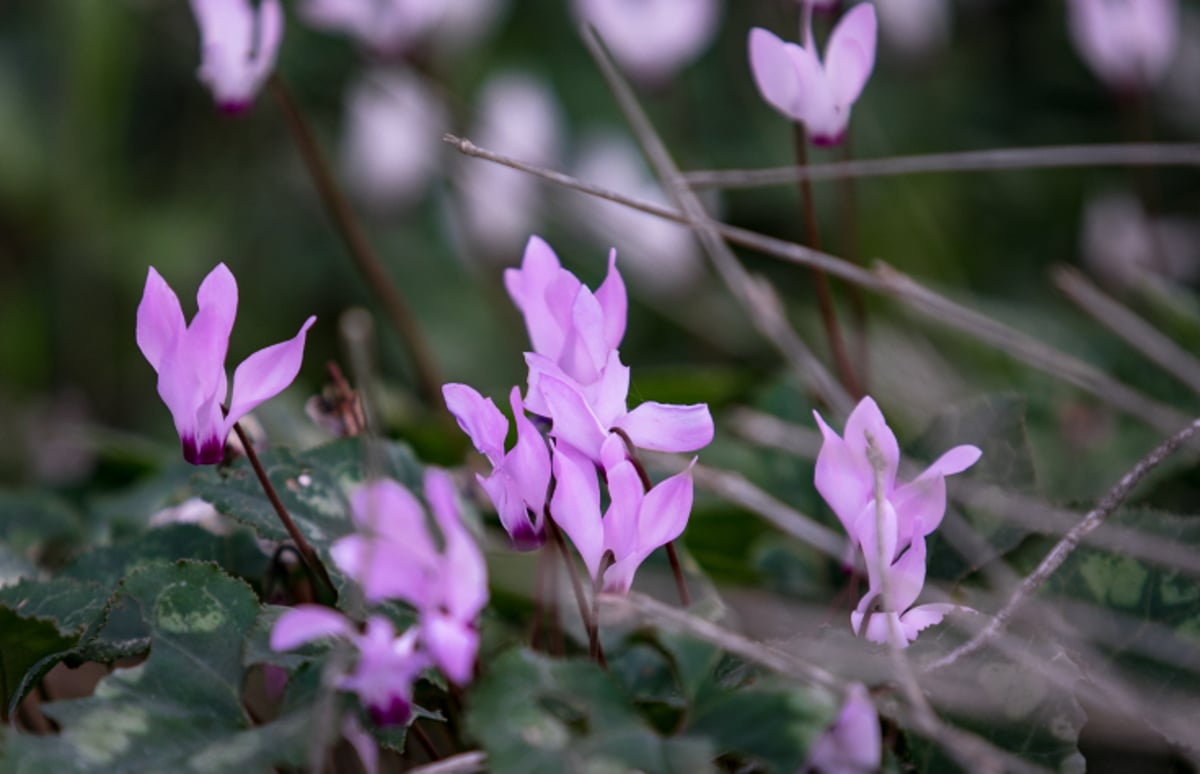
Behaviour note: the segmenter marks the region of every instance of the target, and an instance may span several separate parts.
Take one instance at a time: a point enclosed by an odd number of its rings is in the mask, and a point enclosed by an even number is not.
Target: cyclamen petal
[[[569,538],[582,558],[591,578],[597,579],[605,543],[600,506],[600,492],[594,465],[585,455],[565,444],[558,444],[553,455],[554,472],[556,487],[551,502],[551,513],[556,523]]]
[[[871,701],[867,689],[860,683],[854,683],[848,686],[845,703],[834,722],[817,741],[813,746],[803,771],[827,774],[862,774],[879,770],[882,760],[882,737],[878,714]]]
[[[355,631],[350,623],[341,613],[326,607],[314,605],[300,605],[288,610],[276,620],[270,634],[270,647],[277,651],[290,650],[320,638],[335,636],[348,636]]]
[[[713,420],[706,404],[676,405],[649,401],[643,403],[616,421],[613,425],[625,431],[636,447],[664,452],[689,452],[698,450],[706,446],[712,441],[714,434]]]
[[[234,375],[230,406],[226,421],[230,428],[236,421],[262,403],[281,392],[294,381],[299,372],[302,361],[307,331],[316,321],[316,316],[310,316],[292,339],[265,348],[251,355],[236,368]]]
[[[464,384],[451,383],[443,386],[443,397],[447,408],[470,439],[477,450],[486,456],[493,465],[497,465],[504,456],[504,444],[508,431],[508,422],[490,398],[485,399],[474,388]]]
[[[283,35],[284,15],[278,0],[263,0],[256,7],[248,0],[189,0],[200,31],[202,61],[197,76],[212,92],[218,107],[229,112],[239,112],[247,108],[273,69]]]

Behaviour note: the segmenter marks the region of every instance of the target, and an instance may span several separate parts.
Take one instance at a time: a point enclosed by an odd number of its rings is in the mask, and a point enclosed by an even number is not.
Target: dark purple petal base
[[[373,721],[380,726],[405,725],[411,717],[411,703],[402,696],[392,696],[389,705],[372,705],[368,708]]]
[[[194,437],[182,437],[182,445],[183,455],[186,461],[195,465],[210,465],[219,464],[224,458],[224,440],[215,436],[208,436],[199,447]]]

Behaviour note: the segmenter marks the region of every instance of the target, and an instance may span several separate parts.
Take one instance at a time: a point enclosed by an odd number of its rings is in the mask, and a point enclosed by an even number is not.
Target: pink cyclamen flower
[[[1118,91],[1143,89],[1157,83],[1165,73],[1178,47],[1179,11],[1177,0],[1068,0],[1070,34],[1077,51],[1099,78]]]
[[[860,682],[848,685],[845,702],[835,721],[822,735],[812,747],[807,761],[802,771],[806,774],[865,774],[879,770],[882,760],[882,739],[878,714],[865,687]]]
[[[281,392],[295,379],[301,365],[306,333],[317,318],[309,317],[295,337],[255,352],[236,368],[227,413],[222,409],[229,387],[224,364],[237,308],[238,294],[235,278],[223,263],[214,268],[203,281],[197,294],[198,310],[190,324],[186,323],[176,294],[152,266],[149,270],[143,296],[137,312],[136,338],[139,347],[158,375],[158,391],[171,413],[182,443],[184,458],[192,464],[216,464],[222,460],[225,441],[234,424],[261,403]]]
[[[380,616],[371,616],[361,634],[352,622],[336,610],[314,605],[301,605],[288,610],[276,622],[270,636],[270,647],[277,651],[291,650],[314,640],[329,637],[339,637],[352,643],[358,651],[358,658],[353,670],[339,679],[337,687],[357,694],[378,725],[404,725],[412,716],[412,686],[423,670],[430,665],[427,656],[417,648],[418,629],[413,628],[398,637],[390,620]]]
[[[469,682],[478,646],[478,633],[474,622],[488,600],[486,566],[477,546],[462,524],[451,480],[443,470],[426,468],[424,490],[440,534],[440,542],[429,531],[423,506],[409,490],[391,479],[382,479],[363,486],[351,495],[351,515],[359,531],[336,541],[330,550],[339,567],[362,586],[365,596],[371,603],[394,597],[410,604],[419,612],[421,646],[452,681],[461,684]]]
[[[881,463],[882,491],[887,507],[894,510],[897,524],[897,534],[894,552],[904,549],[915,537],[930,534],[940,523],[944,515],[946,503],[945,477],[964,471],[979,459],[981,452],[976,446],[960,445],[946,452],[912,482],[898,485],[896,479],[900,456],[896,438],[873,399],[868,396],[861,400],[847,420],[844,439],[828,426],[818,412],[814,414],[824,440],[816,462],[815,487],[835,513],[851,539],[851,549],[861,543],[860,526],[865,520],[874,525],[876,504],[875,488],[877,472],[867,450],[872,445],[878,452]]]
[[[584,23],[592,24],[617,61],[637,79],[653,86],[669,80],[677,71],[700,55],[710,43],[718,27],[720,10],[717,0],[575,0],[576,13]]]
[[[491,399],[485,399],[469,385],[451,383],[443,386],[443,396],[448,409],[475,446],[493,464],[493,474],[487,477],[477,474],[477,480],[490,497],[502,524],[516,550],[532,550],[542,545],[545,539],[543,517],[551,474],[550,452],[544,438],[526,415],[519,388],[513,387],[509,397],[518,436],[514,447],[506,453],[504,446],[508,431],[508,423]]]
[[[283,34],[284,18],[279,0],[263,0],[256,7],[248,0],[189,0],[199,28],[201,39],[201,63],[197,76],[212,92],[218,107],[232,114],[247,109],[274,67]]]
[[[551,503],[551,514],[576,547],[594,583],[604,591],[623,594],[629,592],[636,570],[654,550],[679,537],[686,526],[693,501],[691,467],[655,485],[647,493],[634,466],[627,457],[624,442],[614,434],[604,446],[602,454],[610,501],[608,509],[602,516],[599,486],[595,464],[569,445],[558,445],[554,455],[556,487]],[[611,564],[604,565],[606,554],[610,554]]]
[[[863,3],[852,8],[836,25],[827,43],[824,62],[818,56],[811,26],[811,5],[805,5],[804,46],[786,42],[763,28],[752,28],[749,37],[749,54],[752,73],[759,91],[767,102],[793,120],[804,123],[813,142],[819,145],[835,145],[844,137],[853,104],[861,94],[874,67],[877,29],[876,12],[871,4]]]

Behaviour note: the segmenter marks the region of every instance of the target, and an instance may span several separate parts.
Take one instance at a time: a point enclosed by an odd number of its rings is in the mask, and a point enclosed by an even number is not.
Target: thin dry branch
[[[1200,167],[1200,144],[1184,143],[1140,143],[1134,144],[1080,145],[985,150],[835,162],[826,164],[745,170],[703,170],[686,173],[685,180],[695,188],[748,188],[792,184],[799,178],[813,181],[907,175],[924,173],[1002,171],[1080,167],[1173,166]]]
[[[1003,631],[1015,611],[1044,584],[1049,577],[1057,570],[1085,537],[1101,525],[1104,521],[1127,497],[1142,480],[1200,429],[1200,419],[1196,419],[1158,446],[1126,473],[1104,497],[1098,506],[1087,514],[1082,521],[1058,542],[1046,557],[1013,593],[1005,605],[982,630],[966,643],[927,667],[931,671],[951,665],[964,656],[981,648]]]
[[[1058,379],[1063,380],[1163,432],[1169,432],[1187,420],[1184,415],[1115,380],[1085,362],[944,297],[891,268],[880,264],[873,273],[827,253],[703,217],[699,221],[680,211],[624,195],[475,146],[471,141],[448,135],[444,138],[465,154],[508,166],[563,186],[695,228],[710,230],[728,241],[794,264],[819,268],[826,273],[872,291],[893,296],[936,322],[944,323]],[[768,336],[777,346],[788,347],[788,360],[804,371],[814,367],[815,359],[794,333],[787,335],[790,326],[776,315],[765,320],[759,311],[757,319],[771,327]],[[739,264],[729,270],[740,289],[736,298],[751,308],[765,298],[764,293],[755,291],[753,280]],[[822,367],[823,378],[818,391],[833,397],[844,392]],[[848,413],[847,396],[841,405],[840,411]]]
[[[1103,292],[1078,271],[1061,265],[1053,273],[1055,283],[1064,294],[1097,321],[1167,373],[1200,394],[1200,360],[1171,340],[1160,331],[1120,303]]]

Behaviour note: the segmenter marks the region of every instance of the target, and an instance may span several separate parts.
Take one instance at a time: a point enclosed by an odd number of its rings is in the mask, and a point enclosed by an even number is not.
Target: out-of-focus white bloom
[[[230,113],[238,113],[247,109],[273,69],[283,35],[284,15],[278,0],[265,0],[256,6],[245,0],[191,0],[190,4],[200,32],[201,44],[201,63],[197,76],[210,89],[219,108]]]
[[[478,99],[474,124],[469,137],[480,146],[538,166],[554,167],[560,158],[564,123],[557,98],[545,82],[527,73],[509,72],[494,76],[486,82]],[[508,262],[518,254],[539,220],[545,184],[527,174],[479,159],[463,157],[459,162],[456,178],[461,224],[473,245],[488,256]]]
[[[446,108],[437,92],[417,73],[403,69],[388,69],[367,74],[348,91],[342,145],[342,163],[352,190],[373,207],[385,209],[407,206],[417,200],[439,168],[442,151],[442,137],[449,125]]]
[[[671,79],[677,71],[698,57],[710,44],[718,27],[721,9],[717,0],[575,0],[575,11],[581,21],[593,25],[616,60],[633,77],[648,84],[657,85]]]
[[[440,20],[432,32],[433,46],[440,53],[457,56],[461,56],[462,51],[478,44],[498,23],[509,5],[509,0],[442,0],[444,9]]]
[[[1123,91],[1141,89],[1155,85],[1164,76],[1177,48],[1179,15],[1178,0],[1068,0],[1069,26],[1072,40],[1080,55],[1097,76],[1112,88]]]
[[[951,28],[951,3],[947,0],[873,0],[879,19],[879,31],[886,44],[904,56],[913,59],[920,59],[944,48],[949,43]]]
[[[160,527],[172,524],[195,524],[212,533],[221,536],[229,534],[231,527],[230,523],[210,504],[198,498],[192,497],[177,505],[160,510],[152,515],[149,522],[150,527]]]
[[[703,266],[698,244],[688,228],[612,202],[582,194],[572,194],[568,202],[572,212],[584,228],[603,244],[615,247],[623,268],[635,277],[638,285],[657,295],[683,294],[702,273]],[[629,196],[668,206],[670,201],[650,173],[637,150],[625,136],[614,133],[603,133],[584,138],[573,172],[580,179]]]
[[[393,54],[407,49],[428,32],[441,20],[447,6],[445,0],[308,0],[300,6],[300,14],[307,23],[316,28],[344,33],[378,54]]]
[[[1092,199],[1085,209],[1081,237],[1081,252],[1085,264],[1102,279],[1113,286],[1124,288],[1136,287],[1155,277],[1188,283],[1200,276],[1200,222],[1174,217],[1150,218],[1136,199],[1129,194],[1110,192]]]

